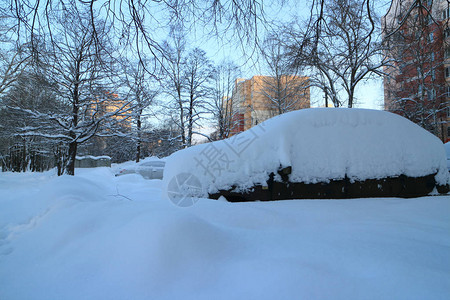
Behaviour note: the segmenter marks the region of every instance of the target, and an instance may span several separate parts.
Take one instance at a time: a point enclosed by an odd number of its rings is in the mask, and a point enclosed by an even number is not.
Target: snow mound
[[[450,159],[450,142],[448,142],[444,144],[445,149],[446,153],[447,160],[448,159]]]
[[[56,176],[56,169],[42,173],[0,173],[0,300],[31,299],[96,300],[100,299],[167,300],[293,299],[374,300],[383,299],[448,300],[450,293],[450,261],[449,257],[450,195],[410,199],[373,199],[320,201],[316,200],[233,203],[201,199],[187,211],[160,199],[160,180],[128,180],[125,176],[115,177],[110,168],[88,168],[80,170],[75,176]]]
[[[182,173],[194,174],[202,184],[202,196],[235,186],[243,190],[266,182],[272,172],[276,174],[278,169],[292,166],[292,171],[289,177],[289,181],[307,183],[328,182],[332,179],[338,180],[347,177],[355,181],[362,181],[368,179],[377,179],[402,175],[418,177],[434,174],[437,183],[443,185],[448,182],[448,175],[445,151],[442,143],[438,138],[412,122],[398,115],[383,111],[360,109],[313,108],[291,112],[272,118],[249,130],[225,140],[196,146],[176,152],[167,159],[164,174],[163,195],[167,194],[167,187],[176,175]],[[275,175],[275,180],[280,181],[279,175]]]

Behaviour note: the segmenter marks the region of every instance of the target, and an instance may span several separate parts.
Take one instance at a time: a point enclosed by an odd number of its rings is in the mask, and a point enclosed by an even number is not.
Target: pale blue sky
[[[222,40],[227,40],[227,36],[223,39],[215,37],[208,38],[204,31],[196,29],[189,37],[190,41],[193,45],[198,46],[205,50],[210,58],[217,63],[221,60],[228,57],[242,65],[243,77],[249,78],[255,75],[264,74],[263,67],[259,66],[257,56],[248,54],[241,48],[250,49],[250,47],[243,46],[238,43],[222,44]],[[360,84],[357,90],[357,101],[355,107],[377,109],[383,109],[383,91],[382,78],[376,77]],[[290,21],[295,15],[305,19],[309,14],[309,1],[293,1],[286,1],[286,4],[281,8],[275,4],[268,6],[265,10],[268,16],[269,21]],[[324,95],[318,89],[312,90],[311,97],[311,106],[317,106],[324,105]],[[374,2],[379,17],[385,14],[390,4],[390,0],[378,0]],[[264,28],[261,27],[259,33],[263,37]]]

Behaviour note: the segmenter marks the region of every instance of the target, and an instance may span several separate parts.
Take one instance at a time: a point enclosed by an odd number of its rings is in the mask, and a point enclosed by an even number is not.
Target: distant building
[[[246,130],[272,117],[286,112],[310,107],[310,101],[309,78],[302,76],[284,76],[278,79],[268,76],[254,76],[250,79],[236,79],[232,97],[223,103],[228,106],[227,111],[232,111],[230,125],[231,123],[230,136]]]
[[[382,19],[384,41],[388,47],[385,55],[391,59],[391,67],[386,67],[384,71],[391,76],[384,78],[384,99],[385,109],[406,117],[438,136],[444,142],[449,140],[450,132],[448,121],[450,115],[448,104],[450,93],[450,30],[448,25],[449,17],[449,3],[445,1],[421,1],[423,6],[419,7],[417,2],[413,0],[393,0],[387,13]]]
[[[322,108],[335,108],[334,104],[330,101],[326,101],[328,102],[324,103],[325,104],[318,107]]]
[[[94,100],[90,101],[89,107],[86,111],[86,117],[92,120],[97,120],[104,117],[104,121],[100,124],[100,128],[109,132],[113,129],[123,132],[130,132],[132,124],[130,105],[127,100],[120,98],[118,94],[110,92],[101,92]],[[83,154],[88,155],[102,156],[109,153],[111,147],[114,147],[114,138],[105,136],[94,136],[89,141],[89,142],[83,145],[80,152]]]
[[[88,113],[91,117],[93,116],[96,118],[102,117],[108,114],[112,114],[111,118],[119,123],[122,128],[129,129],[131,128],[131,119],[130,104],[126,100],[119,98],[118,94],[110,92],[105,92],[103,96],[99,96],[96,100],[91,103],[89,108]]]

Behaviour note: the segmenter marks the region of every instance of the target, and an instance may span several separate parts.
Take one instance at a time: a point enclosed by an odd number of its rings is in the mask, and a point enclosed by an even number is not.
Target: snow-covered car
[[[124,168],[119,171],[115,176],[118,176],[130,174],[140,174],[143,178],[148,179],[162,179],[165,165],[165,161],[157,160],[159,161],[148,161],[140,163],[136,165]]]
[[[447,167],[450,173],[450,142],[448,142],[444,144],[444,146],[446,151],[447,163]]]
[[[216,199],[222,195],[229,201],[272,200],[287,199],[389,197],[417,197],[427,195],[436,190],[441,193],[448,191],[448,172],[445,153],[442,142],[435,136],[407,119],[392,113],[380,110],[333,108],[311,108],[290,112],[270,119],[246,131],[225,140],[199,145],[178,151],[168,157],[164,173],[163,188],[168,197],[181,197],[187,193],[195,197],[206,197]]]

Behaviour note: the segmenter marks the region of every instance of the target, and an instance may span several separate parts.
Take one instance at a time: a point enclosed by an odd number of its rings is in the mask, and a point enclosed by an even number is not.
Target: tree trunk
[[[76,139],[76,132],[70,131],[71,142],[69,144],[68,156],[67,161],[65,167],[64,174],[70,175],[74,176],[75,164],[76,157],[77,151],[78,142]],[[78,115],[79,93],[79,84],[78,84],[80,76],[79,77],[80,59],[77,62],[77,72],[75,77],[75,81],[73,93],[72,106],[72,124],[73,128],[76,128],[78,124]]]
[[[222,115],[223,114],[219,115],[219,123],[218,121],[219,125],[219,132],[218,139],[220,140],[224,139],[224,126],[227,126],[223,123],[225,123],[223,119]]]
[[[140,160],[141,146],[141,125],[142,127],[140,116],[140,114],[137,118],[137,139],[136,156],[136,162],[137,164]]]
[[[193,96],[191,93],[190,99],[188,115],[188,132],[187,141],[187,145],[189,148],[192,144],[193,126],[193,108],[194,104],[193,101]]]
[[[349,95],[348,104],[348,108],[352,108],[353,107],[354,95],[354,88],[351,88]]]
[[[77,151],[78,142],[77,141],[73,141],[69,143],[68,157],[65,168],[64,173],[68,175],[74,175],[75,163]]]
[[[179,87],[178,90],[178,104],[180,112],[180,121],[181,137],[182,147],[185,148],[186,146],[186,135],[184,121],[184,113],[182,100],[181,95],[181,91]]]
[[[27,162],[27,154],[26,141],[24,138],[23,144],[22,161],[21,168],[21,172],[26,172],[28,163]]]

